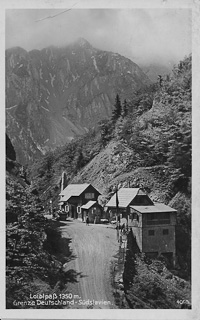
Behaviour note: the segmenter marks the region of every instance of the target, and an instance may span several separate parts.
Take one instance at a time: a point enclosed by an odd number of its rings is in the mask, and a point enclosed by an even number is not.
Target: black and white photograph
[[[43,1],[36,3],[18,1],[5,8],[5,46],[4,55],[5,77],[5,148],[6,152],[5,193],[5,311],[13,311],[12,315],[28,310],[43,315],[50,309],[47,317],[57,318],[60,311],[66,320],[76,311],[79,318],[89,318],[90,312],[102,312],[100,317],[112,319],[135,319],[134,309],[148,313],[156,309],[162,310],[163,315],[170,310],[182,312],[181,319],[190,319],[195,297],[192,293],[193,262],[192,257],[192,199],[193,182],[192,177],[192,65],[193,58],[192,33],[192,2],[176,1],[177,5],[172,6],[172,1],[148,1],[152,5],[140,6],[125,0],[123,7],[120,1],[106,5],[84,1]]]

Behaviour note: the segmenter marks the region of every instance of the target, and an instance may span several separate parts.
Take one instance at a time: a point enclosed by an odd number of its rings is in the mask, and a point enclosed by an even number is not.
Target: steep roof
[[[92,207],[96,202],[97,201],[93,201],[91,200],[89,201],[84,205],[81,206],[81,208],[86,209],[88,209]]]
[[[80,196],[87,188],[90,184],[84,183],[86,184],[71,184],[66,187],[60,194],[61,196],[65,196],[61,198],[61,201],[67,201],[70,197],[75,196]]]
[[[118,192],[118,197],[119,205],[117,206],[124,208],[126,208],[130,203],[136,196],[141,190],[140,188],[121,188]],[[116,207],[116,193],[115,193],[106,205],[106,207]]]
[[[158,203],[153,204],[155,205],[145,206],[138,206],[134,205],[129,207],[132,208],[137,211],[141,213],[161,213],[165,212],[164,213],[170,212],[174,212],[178,211],[164,204]]]

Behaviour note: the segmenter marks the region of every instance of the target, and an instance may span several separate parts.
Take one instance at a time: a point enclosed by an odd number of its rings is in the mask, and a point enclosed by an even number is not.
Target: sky
[[[66,9],[6,9],[6,49],[15,46],[19,46],[29,51],[33,49],[41,49],[50,45],[61,46],[65,46],[79,37],[83,37],[95,47],[100,49],[119,53],[139,64],[147,64],[155,62],[165,63],[171,60],[177,62],[192,51],[191,28],[192,28],[191,15],[191,10],[186,8],[162,9],[78,9],[75,4],[71,11],[63,12]],[[52,18],[41,20],[46,17],[56,15]]]

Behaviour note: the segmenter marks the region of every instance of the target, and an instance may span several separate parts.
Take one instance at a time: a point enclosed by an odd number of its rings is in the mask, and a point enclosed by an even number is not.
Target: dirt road
[[[117,239],[116,231],[114,227],[110,225],[106,225],[90,224],[89,226],[77,220],[67,221],[67,225],[61,227],[62,237],[71,238],[71,243],[70,245],[74,258],[64,266],[64,271],[75,270],[77,275],[77,282],[67,284],[68,292],[75,296],[75,304],[70,306],[70,308],[76,308],[111,309],[116,308],[112,291],[111,280],[111,261],[113,261],[114,257],[118,252],[119,246]]]

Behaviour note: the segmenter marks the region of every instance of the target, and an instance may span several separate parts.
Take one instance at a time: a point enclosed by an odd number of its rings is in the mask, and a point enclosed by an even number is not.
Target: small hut
[[[91,201],[93,200],[89,201],[84,205],[81,206],[81,210],[82,218],[83,221],[86,221],[86,216],[90,217],[89,218],[89,222],[92,223],[100,223],[101,218],[103,210],[103,208],[96,202],[98,201]]]

